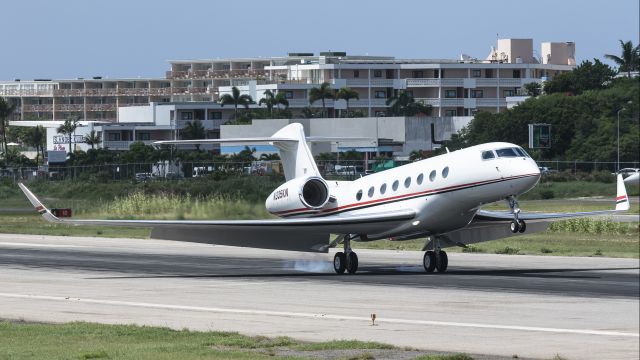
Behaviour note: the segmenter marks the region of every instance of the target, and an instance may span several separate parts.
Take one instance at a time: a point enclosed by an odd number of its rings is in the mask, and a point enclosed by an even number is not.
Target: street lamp
[[[620,169],[620,112],[627,109],[623,107],[617,111],[617,155],[616,170],[616,174]],[[628,101],[627,104],[632,104],[632,101]]]

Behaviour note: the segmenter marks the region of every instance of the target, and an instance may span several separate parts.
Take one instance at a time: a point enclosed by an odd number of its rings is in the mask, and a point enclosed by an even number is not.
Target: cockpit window
[[[483,160],[487,160],[495,158],[493,151],[483,151],[482,154],[482,158]]]
[[[525,152],[523,152],[525,151],[519,148],[514,148],[514,150],[518,155],[523,157],[527,157]]]
[[[518,155],[515,150],[514,148],[504,148],[502,149],[497,149],[496,152],[499,158],[500,157],[518,157]]]
[[[522,148],[518,148],[524,155],[526,157],[530,157],[528,158],[532,157]]]

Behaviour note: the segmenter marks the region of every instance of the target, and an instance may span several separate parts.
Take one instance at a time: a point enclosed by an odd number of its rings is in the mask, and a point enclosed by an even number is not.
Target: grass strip
[[[288,359],[333,358],[337,350],[346,350],[347,359],[374,359],[374,352],[384,352],[385,358],[394,358],[405,352],[415,353],[416,350],[399,348],[386,344],[348,340],[342,340],[312,343],[298,341],[288,337],[271,338],[262,336],[251,337],[232,332],[176,330],[158,327],[129,325],[109,325],[80,322],[60,324],[48,324],[0,321],[0,359],[18,360],[23,359],[171,359]],[[473,358],[463,354],[442,355],[438,354],[432,355],[425,351],[418,351],[419,359],[468,360]]]

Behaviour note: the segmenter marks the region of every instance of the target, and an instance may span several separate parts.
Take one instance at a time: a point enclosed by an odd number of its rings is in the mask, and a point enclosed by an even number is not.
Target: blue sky
[[[115,0],[101,1],[79,0],[21,0],[4,2],[2,6],[3,49],[0,53],[0,80],[44,78],[107,77],[164,77],[170,59],[184,59],[225,57],[282,56],[289,52],[345,51],[349,54],[390,55],[399,58],[457,58],[461,52],[483,59],[498,36],[502,38],[534,38],[534,47],[539,53],[539,43],[543,41],[575,41],[577,61],[602,57],[604,53],[619,54],[619,39],[639,42],[639,0],[578,1],[574,0],[539,0],[535,1],[499,0],[468,1],[370,0],[333,0],[311,1],[297,0],[243,1],[165,0]]]

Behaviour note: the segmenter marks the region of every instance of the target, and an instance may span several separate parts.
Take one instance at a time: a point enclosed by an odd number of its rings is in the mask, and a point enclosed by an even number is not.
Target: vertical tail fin
[[[617,182],[616,205],[616,210],[625,211],[630,209],[630,205],[622,175],[623,174],[617,174]]]
[[[307,144],[303,126],[298,123],[292,123],[276,132],[272,137],[277,138],[285,138],[295,140],[295,142],[290,141],[284,142],[273,141],[273,145],[279,149],[286,180],[288,181],[295,178],[305,176],[321,176],[319,172],[311,152]]]

